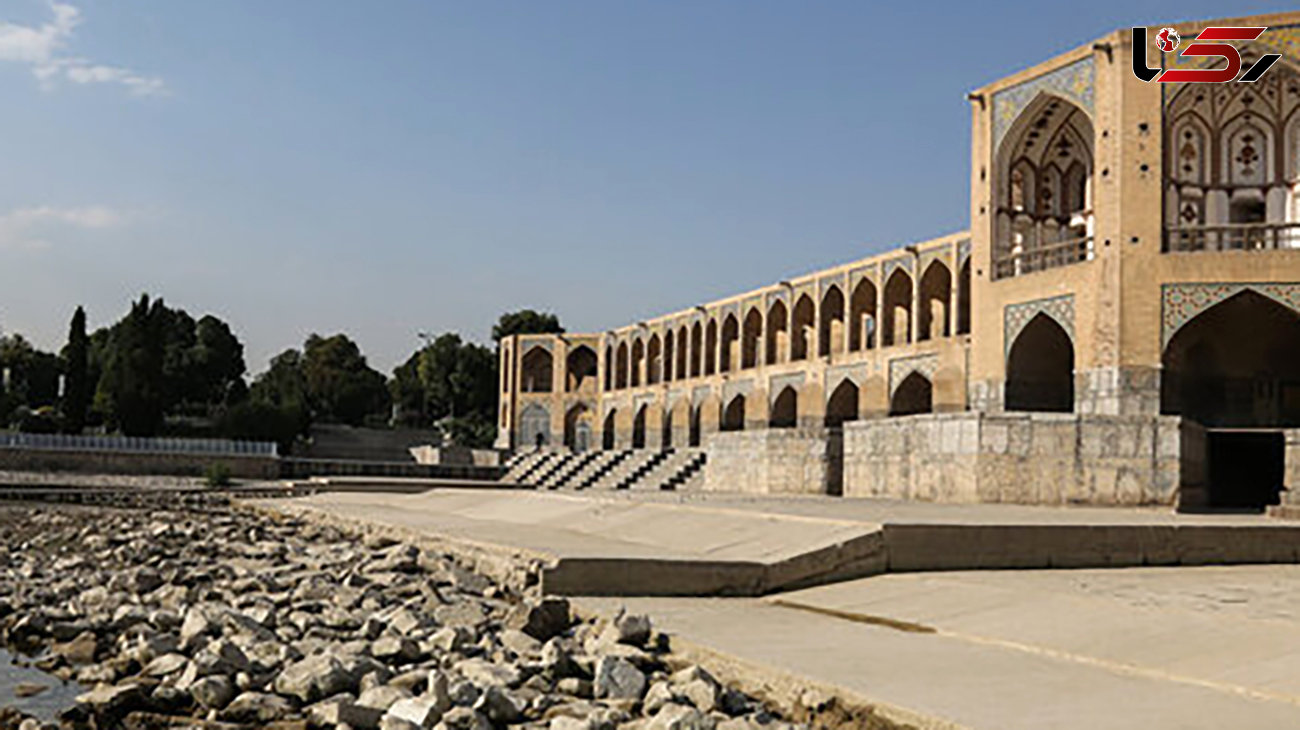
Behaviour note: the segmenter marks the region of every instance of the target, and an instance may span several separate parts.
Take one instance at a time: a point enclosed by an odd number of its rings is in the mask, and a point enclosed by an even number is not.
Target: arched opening
[[[783,301],[777,300],[771,306],[768,313],[766,351],[766,361],[768,365],[777,364],[784,361],[789,346],[788,317],[787,308]]]
[[[952,290],[951,272],[943,262],[936,260],[928,266],[921,279],[918,319],[918,339],[925,340],[947,337],[951,333],[949,315]]]
[[[757,308],[750,308],[746,315],[744,323],[742,343],[742,368],[753,368],[759,364],[759,356],[760,342],[763,329],[762,315]]]
[[[1074,408],[1074,352],[1070,337],[1057,322],[1046,314],[1040,313],[1033,318],[1018,335],[1010,350],[1007,367],[1005,391],[1005,408],[1010,411],[1072,412]]]
[[[611,409],[606,415],[603,423],[602,432],[602,448],[606,450],[611,450],[615,448],[616,440],[616,410]]]
[[[910,330],[910,323],[912,316],[912,292],[913,284],[911,276],[901,267],[895,269],[887,281],[884,292],[881,345],[888,346],[911,343]]]
[[[550,417],[549,410],[544,406],[536,403],[532,403],[525,407],[520,416],[520,434],[519,443],[520,447],[528,447],[541,448],[549,444],[551,440]]]
[[[577,453],[585,452],[591,448],[591,426],[592,418],[590,409],[585,404],[577,404],[566,413],[565,423],[564,442],[568,448]]]
[[[548,393],[552,391],[553,368],[553,359],[551,353],[542,347],[538,346],[526,352],[521,364],[522,393]]]
[[[857,420],[859,416],[859,389],[853,381],[846,378],[835,388],[827,402],[825,420],[825,425],[834,428],[842,426],[844,422]]]
[[[793,311],[790,361],[807,360],[809,352],[809,340],[815,330],[815,306],[812,299],[805,293],[797,301]]]
[[[634,388],[638,387],[642,384],[643,380],[645,361],[645,348],[642,340],[638,337],[633,342],[631,353],[630,380],[630,385]]]
[[[1004,135],[996,155],[993,178],[995,202],[993,266],[992,278],[996,279],[1019,275],[1092,259],[1093,222],[1091,184],[1093,165],[1093,126],[1085,110],[1059,96],[1041,94],[1022,111]]]
[[[693,405],[690,410],[688,444],[692,447],[699,447],[701,443],[701,409],[699,405]]]
[[[582,345],[570,350],[566,359],[566,392],[594,391],[595,387],[598,365],[596,352],[588,346]]]
[[[656,384],[660,382],[662,371],[661,346],[661,342],[657,333],[650,337],[647,349],[647,357],[646,380],[647,384],[652,385]]]
[[[688,332],[687,327],[683,326],[678,329],[677,346],[677,358],[676,373],[675,377],[680,380],[690,377],[688,366],[689,346]]]
[[[744,430],[745,426],[745,396],[741,395],[737,395],[730,401],[724,409],[720,426],[720,430],[725,431],[737,431]]]
[[[716,371],[716,361],[718,345],[718,328],[716,320],[710,319],[706,327],[704,361],[705,359],[704,375],[713,375]]]
[[[605,353],[604,368],[604,387],[605,391],[609,391],[613,389],[614,383],[614,369],[613,348],[607,345]]]
[[[622,389],[628,387],[629,362],[627,342],[620,342],[617,349],[616,360],[616,389]]]
[[[646,447],[646,432],[647,406],[642,405],[636,412],[633,423],[632,438],[632,448],[637,449],[642,449]]]
[[[851,351],[860,351],[876,347],[877,299],[878,293],[875,284],[869,279],[864,277],[854,288],[850,298],[849,347]]]
[[[702,343],[702,328],[700,322],[695,322],[692,327],[690,342],[690,374],[692,378],[701,376],[701,363],[703,346]]]
[[[932,385],[929,379],[918,372],[911,372],[897,387],[891,399],[889,416],[904,416],[932,412]]]
[[[768,425],[773,428],[792,428],[797,425],[798,403],[797,391],[791,386],[787,386],[782,389],[773,402]]]
[[[1281,429],[1300,426],[1300,313],[1254,290],[1243,290],[1199,314],[1173,334],[1162,356],[1161,411],[1166,414],[1179,415],[1207,426],[1208,485],[1207,502],[1210,507],[1260,509],[1278,502],[1285,476],[1285,435]]]
[[[724,320],[722,328],[722,340],[720,354],[720,372],[731,372],[735,367],[737,360],[739,341],[739,325],[735,314],[728,314]]]
[[[823,297],[821,305],[818,342],[818,352],[820,356],[827,357],[833,352],[842,352],[844,348],[844,297],[838,286],[831,285],[827,290]]]
[[[968,334],[971,330],[971,263],[969,257],[961,266],[958,281],[957,326],[957,334]]]
[[[1179,329],[1166,347],[1162,359],[1162,413],[1185,416],[1209,427],[1236,428],[1276,428],[1300,426],[1300,314],[1268,297],[1247,289],[1204,311]]]
[[[664,337],[663,376],[664,382],[672,382],[675,377],[680,377],[679,371],[675,371],[675,333],[669,328]]]

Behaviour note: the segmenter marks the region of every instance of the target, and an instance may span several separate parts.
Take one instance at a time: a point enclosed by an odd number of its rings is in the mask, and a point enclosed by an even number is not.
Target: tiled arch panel
[[[996,93],[992,100],[993,136],[993,150],[997,150],[1003,138],[1022,111],[1042,92],[1062,97],[1076,104],[1092,116],[1094,112],[1094,85],[1095,71],[1094,58],[1090,56],[1076,62]]]
[[[1162,348],[1167,345],[1177,331],[1197,316],[1214,306],[1246,290],[1254,291],[1300,313],[1300,284],[1290,283],[1185,283],[1181,284],[1166,284],[1162,286]]]
[[[1019,303],[1007,306],[1004,311],[1004,355],[1009,356],[1012,345],[1028,323],[1039,314],[1045,314],[1057,322],[1066,332],[1073,344],[1075,338],[1074,317],[1074,296],[1071,294]]]

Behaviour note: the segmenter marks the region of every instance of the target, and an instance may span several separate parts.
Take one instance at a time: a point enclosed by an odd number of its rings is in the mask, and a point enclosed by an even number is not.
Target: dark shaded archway
[[[766,351],[766,363],[770,365],[782,362],[788,357],[788,313],[785,303],[777,299],[771,306],[768,313]]]
[[[917,339],[921,341],[949,336],[951,332],[951,319],[950,309],[952,286],[952,277],[949,269],[942,261],[934,260],[925,270],[920,283],[917,318]]]
[[[845,301],[843,294],[838,286],[831,285],[827,290],[821,302],[819,327],[818,332],[818,356],[826,357],[833,352],[841,352],[845,349],[843,340],[844,334]]]
[[[1177,331],[1166,347],[1162,359],[1161,411],[1166,414],[1185,416],[1209,427],[1268,428],[1300,426],[1300,314],[1264,295],[1247,289],[1204,311]]]
[[[860,351],[875,347],[877,338],[877,288],[871,280],[864,277],[854,288],[850,300],[849,339],[849,350]]]
[[[739,338],[739,325],[735,314],[728,314],[724,320],[721,333],[720,366],[719,372],[731,372],[737,368],[737,361]]]
[[[701,407],[697,405],[693,405],[690,409],[688,445],[692,447],[699,447],[701,444]]]
[[[616,438],[616,410],[611,409],[607,414],[604,420],[602,430],[602,448],[606,450],[611,450],[615,448]]]
[[[591,448],[591,411],[585,404],[577,404],[566,413],[564,440],[565,446],[577,453],[585,452]]]
[[[637,449],[643,449],[646,445],[646,433],[647,407],[643,405],[636,412],[633,423],[632,434],[632,448]]]
[[[553,359],[551,353],[543,347],[537,346],[526,352],[521,363],[521,392],[528,393],[548,393],[552,391],[553,368]]]
[[[763,329],[762,315],[757,308],[750,308],[745,317],[743,331],[741,368],[753,368],[759,364],[761,355],[759,351],[760,342]]]
[[[790,361],[806,360],[809,355],[809,342],[810,334],[814,332],[816,327],[815,314],[815,306],[811,297],[804,293],[797,301],[793,311],[791,331],[791,346]]]
[[[846,378],[835,388],[827,402],[825,420],[825,425],[832,428],[841,426],[844,422],[857,420],[859,416],[859,389],[853,381]]]
[[[568,354],[566,360],[566,392],[576,392],[584,390],[594,390],[598,366],[598,359],[595,351],[584,344],[571,350]]]
[[[724,408],[720,425],[720,430],[725,431],[737,431],[744,430],[745,426],[745,396],[741,395],[737,395],[732,399],[728,405]]]
[[[971,330],[971,263],[968,257],[961,267],[958,279],[958,294],[956,334],[968,334]]]
[[[911,319],[914,315],[912,308],[912,277],[901,267],[894,270],[888,279],[885,288],[879,340],[882,346],[888,346],[906,344],[910,342]]]
[[[773,428],[792,428],[797,425],[798,413],[798,395],[794,387],[786,385],[777,396],[773,403],[769,420],[769,426]]]
[[[900,384],[892,396],[889,416],[904,416],[932,412],[932,385],[930,380],[918,372],[912,372]]]
[[[1011,411],[1073,412],[1074,408],[1074,350],[1069,336],[1058,322],[1041,312],[1033,318],[1018,335],[1011,348],[1008,360],[1005,388],[1005,409]]]

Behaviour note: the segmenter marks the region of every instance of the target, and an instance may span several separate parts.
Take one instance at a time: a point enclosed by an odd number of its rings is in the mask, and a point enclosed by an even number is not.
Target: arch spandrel
[[[1074,320],[1075,316],[1074,296],[1072,294],[1035,300],[1009,305],[1004,309],[1004,357],[1009,356],[1012,345],[1026,325],[1038,314],[1044,314],[1058,323],[1065,331],[1073,344],[1075,340]]]
[[[1243,291],[1254,291],[1300,313],[1300,284],[1271,282],[1267,283],[1187,283],[1162,285],[1162,349],[1167,346],[1177,332],[1198,315]]]

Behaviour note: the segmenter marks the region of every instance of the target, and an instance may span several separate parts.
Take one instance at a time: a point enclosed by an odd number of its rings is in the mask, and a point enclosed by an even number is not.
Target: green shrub
[[[210,488],[221,488],[231,486],[231,472],[228,466],[223,463],[216,463],[207,467],[204,476],[206,486]]]

